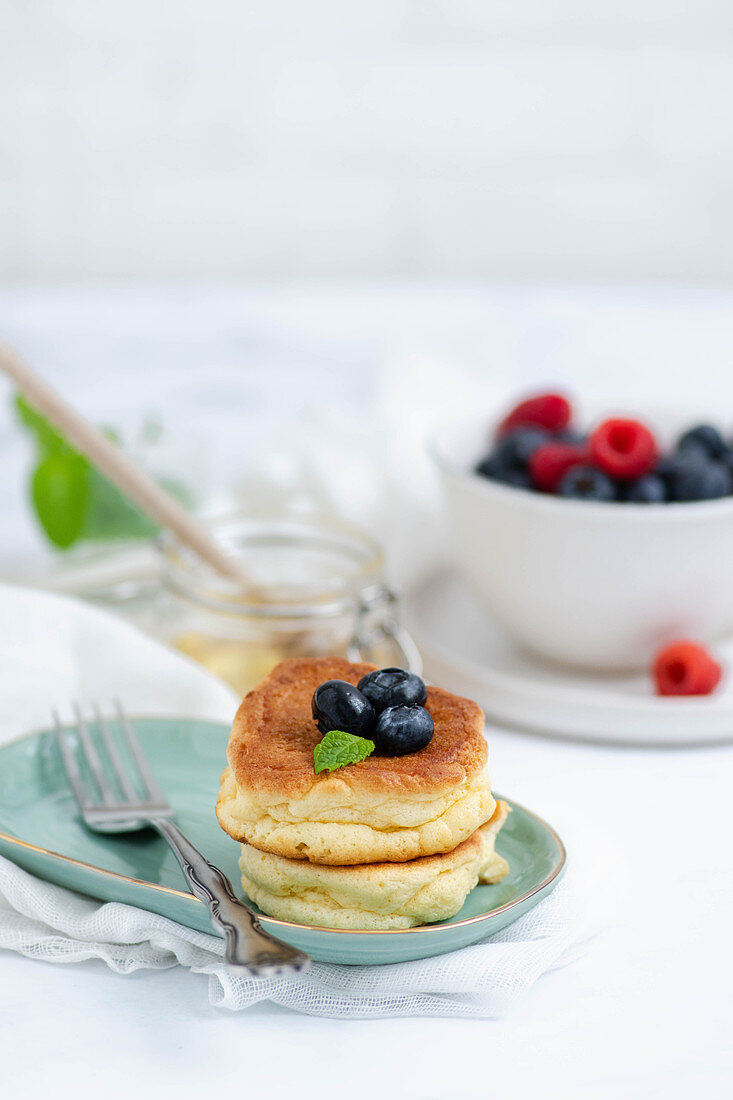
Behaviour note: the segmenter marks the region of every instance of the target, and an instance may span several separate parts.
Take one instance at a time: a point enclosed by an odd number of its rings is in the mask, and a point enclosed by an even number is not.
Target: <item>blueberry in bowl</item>
[[[608,476],[601,471],[589,466],[577,466],[568,470],[561,480],[558,489],[558,494],[563,497],[581,500],[610,501],[617,499],[617,493],[615,484]]]
[[[649,504],[664,503],[670,499],[668,487],[664,478],[658,472],[652,472],[632,482],[625,490],[623,499],[630,503],[640,503]]]
[[[500,437],[494,451],[494,455],[500,467],[504,469],[517,468],[521,469],[525,468],[535,450],[551,438],[550,434],[543,429],[526,427],[517,429]]]
[[[530,490],[534,488],[531,476],[527,470],[515,468],[503,470],[494,478],[501,483],[515,488],[526,489]]]
[[[670,463],[667,468],[667,483],[669,487],[669,497],[672,501],[681,502],[712,500],[730,495],[733,490],[733,480],[729,467],[722,462],[710,459],[706,460],[695,452],[691,455],[686,451],[682,451],[677,457],[677,462]]]
[[[701,455],[710,459],[719,460],[728,449],[722,435],[716,427],[708,424],[702,424],[689,429],[681,435],[677,445],[677,451],[682,452],[687,450],[698,451]]]
[[[550,434],[542,428],[520,427],[504,434],[499,438],[491,452],[477,463],[476,472],[480,475],[522,488],[532,488],[532,482],[528,468],[531,459],[534,453],[551,439]]]
[[[523,468],[504,465],[496,455],[489,455],[476,465],[476,472],[482,476],[518,488],[533,489],[533,483],[529,471]]]

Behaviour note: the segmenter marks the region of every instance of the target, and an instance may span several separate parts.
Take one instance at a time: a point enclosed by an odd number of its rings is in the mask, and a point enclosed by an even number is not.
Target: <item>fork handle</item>
[[[230,881],[223,872],[209,862],[188,839],[173,821],[161,818],[152,818],[150,823],[170,845],[195,896],[208,905],[212,925],[225,936],[225,958],[228,964],[246,971],[253,977],[269,976],[282,971],[305,970],[311,961],[306,954],[272,936],[262,928],[256,914],[235,896]]]

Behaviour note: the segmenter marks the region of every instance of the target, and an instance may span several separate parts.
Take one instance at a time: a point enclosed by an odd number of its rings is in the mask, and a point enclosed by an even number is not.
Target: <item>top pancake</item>
[[[315,785],[345,784],[356,792],[401,796],[435,793],[461,786],[485,766],[488,751],[483,734],[483,714],[475,702],[429,685],[426,706],[434,721],[435,732],[430,744],[418,752],[395,758],[374,754],[361,763],[348,766],[333,773],[314,773],[313,750],[322,737],[312,716],[312,696],[317,687],[328,679],[340,679],[355,684],[376,666],[351,662],[339,657],[318,658],[297,658],[281,662],[243,701],[235,717],[229,743],[228,758],[238,789],[266,791],[288,800],[305,796]]]

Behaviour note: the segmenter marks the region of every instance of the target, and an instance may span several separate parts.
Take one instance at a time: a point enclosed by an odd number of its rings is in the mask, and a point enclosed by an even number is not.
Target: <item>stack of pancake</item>
[[[234,720],[217,806],[218,819],[224,830],[241,843],[240,865],[244,892],[268,915],[309,925],[346,929],[402,929],[454,916],[477,881],[497,882],[509,872],[507,862],[495,852],[494,842],[509,809],[493,798],[486,768],[487,748],[483,733],[483,715],[476,703],[430,686],[425,706],[434,719],[435,733],[429,744],[418,752],[395,758],[377,754],[333,772],[314,773],[313,749],[322,737],[311,715],[313,691],[327,679],[340,679],[355,684],[375,667],[333,657],[282,661],[243,701]]]

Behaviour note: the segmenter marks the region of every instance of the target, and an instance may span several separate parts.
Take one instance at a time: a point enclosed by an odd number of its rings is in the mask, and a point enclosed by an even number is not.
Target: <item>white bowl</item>
[[[491,424],[485,417],[482,423],[465,422],[444,427],[430,445],[444,491],[446,523],[453,537],[458,567],[484,607],[515,642],[550,661],[596,671],[629,671],[648,666],[656,650],[669,640],[685,636],[708,643],[733,632],[733,497],[710,501],[657,505],[598,503],[570,500],[511,487],[476,475],[471,468],[488,449]]]

